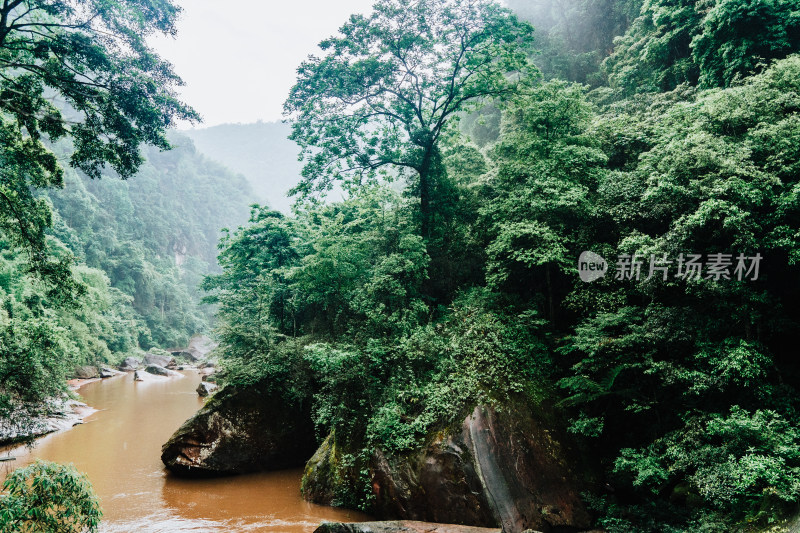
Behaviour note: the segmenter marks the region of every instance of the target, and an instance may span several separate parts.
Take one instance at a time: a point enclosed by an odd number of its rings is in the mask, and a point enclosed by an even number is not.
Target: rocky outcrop
[[[76,368],[73,372],[73,377],[79,379],[90,379],[99,377],[99,372],[97,367],[93,366],[81,366]]]
[[[202,360],[202,356],[198,352],[194,351],[183,350],[179,351],[172,351],[170,352],[173,357],[177,359],[182,359],[191,362],[198,362]]]
[[[129,358],[125,358],[121,365],[118,367],[120,371],[129,372],[137,370],[142,368],[142,361],[132,357],[127,357]]]
[[[322,523],[313,533],[502,533],[499,528],[484,528],[458,525],[429,523],[416,521],[387,521],[383,522],[343,523]],[[533,531],[529,533],[538,533]]]
[[[196,415],[183,424],[162,448],[162,460],[169,470],[178,475],[196,477],[235,474],[300,466],[313,454],[317,444],[308,406],[294,406],[270,390],[269,382],[260,382],[253,385],[240,387],[229,386],[216,393]]]
[[[26,404],[20,405],[9,411],[8,416],[0,418],[0,446],[18,442],[31,441],[36,438],[53,432],[65,430],[82,423],[84,418],[96,411],[81,402],[64,397],[59,399],[50,400],[43,405],[35,404]]]
[[[117,371],[107,367],[101,367],[100,369],[99,376],[104,379],[110,378],[121,374],[122,372]]]
[[[191,338],[189,344],[188,351],[194,354],[198,357],[202,359],[206,358],[210,352],[217,348],[218,344],[206,336],[200,335],[196,335]]]
[[[388,455],[379,451],[374,454],[369,465],[374,502],[373,514],[380,518],[394,518],[487,527],[501,527],[505,533],[519,533],[528,529],[545,531],[586,529],[590,524],[590,518],[580,497],[581,490],[559,438],[529,408],[507,405],[500,411],[488,406],[479,406],[457,427],[433,435],[422,449],[402,455]],[[335,503],[332,496],[342,492],[342,483],[351,483],[353,477],[337,466],[341,452],[333,441],[327,440],[307,465],[302,484],[304,496],[315,503]]]
[[[147,353],[144,357],[143,361],[143,365],[147,366],[150,365],[154,365],[166,368],[173,368],[178,366],[174,358],[157,354]]]

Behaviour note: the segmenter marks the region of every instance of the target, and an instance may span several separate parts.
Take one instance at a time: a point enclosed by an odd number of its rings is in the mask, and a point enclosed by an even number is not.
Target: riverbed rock
[[[207,397],[219,387],[215,384],[206,382],[201,382],[198,386],[196,390],[198,394],[202,397]]]
[[[138,369],[142,368],[142,361],[132,357],[126,357],[122,363],[119,367],[119,370],[126,372],[134,371]]]
[[[104,379],[113,377],[119,373],[107,367],[102,367],[100,368],[99,377],[100,377]]]
[[[155,365],[166,368],[177,367],[177,364],[174,358],[166,356],[156,354],[146,353],[143,360],[143,365],[147,366],[150,365]]]
[[[183,350],[181,351],[172,351],[171,354],[174,358],[178,359],[182,359],[194,363],[199,362],[201,359],[199,352],[193,351]]]
[[[548,531],[559,529],[579,530],[589,528],[590,518],[580,496],[582,489],[562,443],[565,439],[522,402],[515,402],[498,409],[480,404],[457,426],[430,436],[426,445],[414,452],[394,455],[378,451],[371,457],[369,466],[374,502],[371,514],[384,519],[401,519],[500,528],[507,533],[520,533],[528,529]],[[334,496],[348,490],[347,484],[355,483],[359,476],[348,471],[340,457],[348,452],[341,449],[329,438],[307,464],[302,481],[302,490],[305,498],[312,502],[327,504],[335,503]]]
[[[83,423],[83,419],[96,411],[84,403],[64,397],[49,400],[43,404],[19,404],[9,411],[7,416],[0,418],[0,445],[6,445],[26,441],[31,441],[35,438],[58,431],[62,431]]]
[[[80,379],[90,379],[99,377],[99,372],[97,366],[81,366],[76,368],[73,373],[73,377]]]
[[[281,469],[301,466],[313,453],[317,445],[309,406],[288,402],[277,393],[272,392],[268,380],[247,386],[228,386],[216,393],[197,414],[184,423],[162,448],[161,459],[170,471],[180,476],[203,477]]]
[[[342,523],[324,523],[314,530],[314,533],[502,533],[500,528],[486,528],[447,524],[440,524],[416,521],[384,521],[382,522]],[[530,533],[538,533],[531,530]]]
[[[148,364],[145,368],[146,372],[154,375],[163,376],[170,376],[170,371],[162,366],[154,364]]]

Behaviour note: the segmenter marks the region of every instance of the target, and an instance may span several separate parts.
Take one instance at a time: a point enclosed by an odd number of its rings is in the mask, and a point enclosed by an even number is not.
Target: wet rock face
[[[501,529],[493,528],[484,528],[445,524],[430,523],[414,521],[388,521],[384,522],[344,523],[323,523],[313,533],[501,533]]]
[[[505,533],[520,533],[529,529],[547,532],[558,530],[577,530],[589,527],[590,518],[580,497],[581,488],[574,480],[565,452],[553,434],[527,409],[510,406],[499,412],[490,407],[478,406],[463,422],[461,427],[433,436],[426,447],[416,452],[392,456],[377,451],[371,462],[372,487],[375,498],[372,514],[385,519],[393,518],[486,527],[501,527]],[[303,484],[305,498],[318,503],[331,503],[329,496],[342,489],[335,484],[349,481],[347,474],[331,475],[330,464],[336,464],[335,445],[322,446],[306,467]]]
[[[316,444],[310,413],[307,408],[293,407],[278,396],[268,392],[267,384],[262,382],[246,387],[227,387],[216,394],[197,414],[182,425],[163,447],[161,458],[169,470],[178,475],[189,477],[203,477],[236,474],[301,466],[314,452]]]

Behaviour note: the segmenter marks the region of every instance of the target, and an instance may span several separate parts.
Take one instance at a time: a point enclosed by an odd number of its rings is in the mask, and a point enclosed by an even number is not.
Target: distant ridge
[[[290,132],[290,126],[279,122],[258,122],[249,124],[226,124],[200,129],[180,131],[192,139],[197,149],[210,158],[245,176],[257,196],[254,200],[268,205],[274,209],[288,214],[293,200],[287,197],[288,191],[299,181],[302,165],[297,159],[299,147],[287,138]]]

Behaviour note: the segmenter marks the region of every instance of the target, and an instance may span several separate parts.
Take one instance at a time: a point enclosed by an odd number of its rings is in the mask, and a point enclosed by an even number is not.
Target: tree
[[[62,171],[56,157],[44,143],[66,137],[72,141],[71,165],[96,178],[107,163],[123,178],[133,175],[141,163],[140,144],[147,143],[168,150],[166,130],[181,119],[196,120],[198,115],[175,96],[174,88],[183,82],[172,71],[171,65],[160,58],[148,47],[145,38],[154,33],[175,34],[174,24],[180,9],[169,0],[1,0],[0,5],[0,181],[0,229],[16,243],[25,246],[32,254],[34,268],[46,274],[64,273],[63,263],[52,263],[47,256],[44,231],[51,223],[50,209],[45,200],[36,196],[31,189],[62,186]]]
[[[796,2],[789,0],[717,0],[709,2],[694,0],[649,0],[644,3],[639,16],[632,22],[625,35],[616,40],[614,52],[603,62],[611,85],[627,94],[645,91],[671,90],[683,83],[709,88],[730,86],[738,79],[761,71],[771,62],[785,57],[800,50],[800,22]]]
[[[98,499],[87,477],[70,465],[66,466],[50,462],[38,461],[32,465],[12,472],[6,479],[3,485],[5,493],[0,500],[0,525],[3,531],[39,533],[78,533],[96,531],[102,515]]]
[[[439,142],[443,132],[461,112],[477,107],[488,99],[503,98],[518,90],[520,82],[530,81],[536,72],[526,55],[524,47],[532,41],[532,27],[518,20],[509,10],[490,0],[378,0],[370,16],[354,15],[340,30],[340,34],[321,42],[322,57],[312,56],[299,67],[297,82],[285,104],[285,113],[293,122],[292,139],[298,143],[306,162],[302,180],[293,191],[306,195],[331,189],[334,182],[357,183],[389,168],[417,173],[411,189],[419,198],[420,230],[423,237],[429,237],[432,193],[435,181],[442,172]]]

